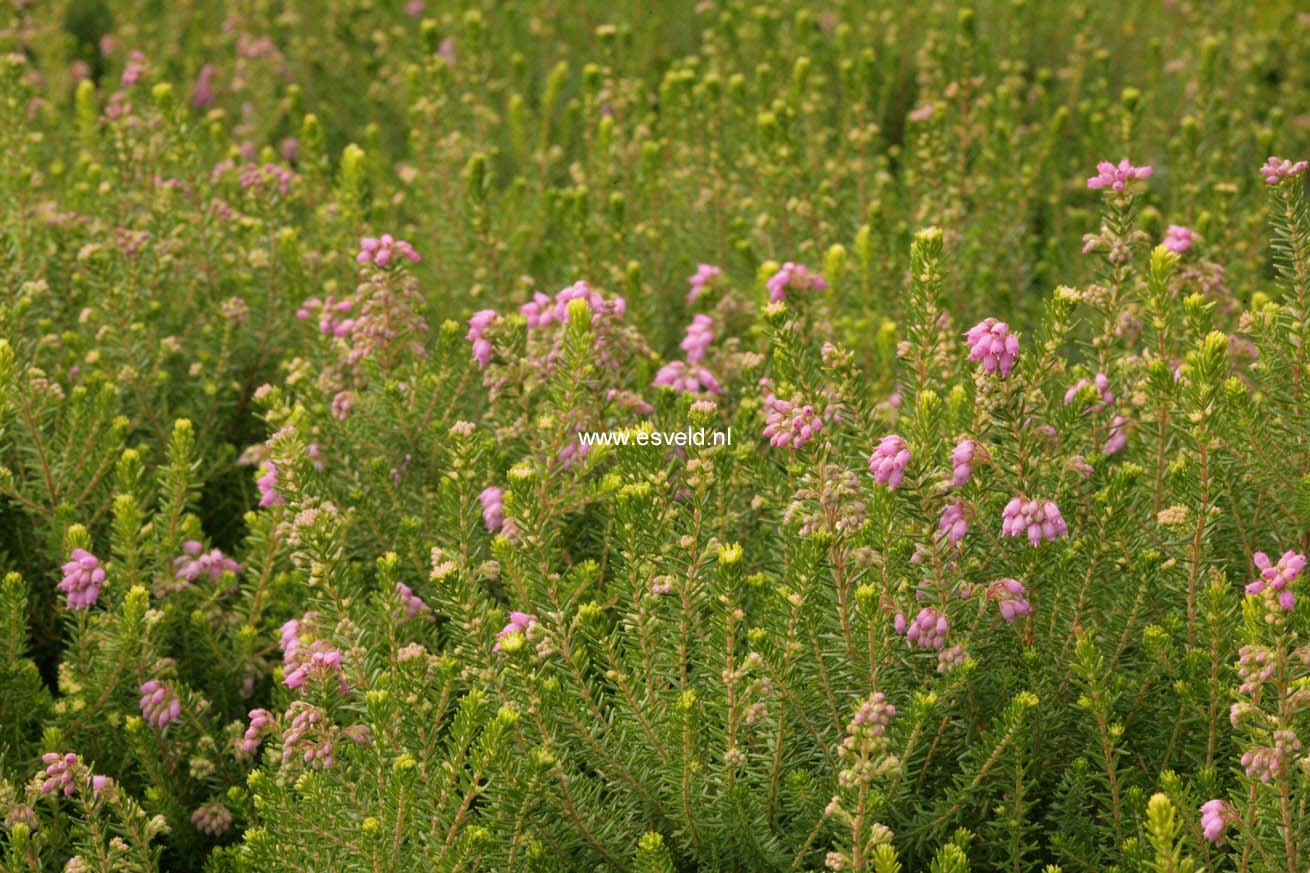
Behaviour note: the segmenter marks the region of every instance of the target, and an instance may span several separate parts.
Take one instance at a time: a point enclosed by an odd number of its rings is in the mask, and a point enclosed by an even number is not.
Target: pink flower
[[[1270,156],[1264,165],[1259,169],[1264,178],[1265,183],[1272,186],[1280,185],[1286,179],[1291,178],[1305,172],[1310,163],[1304,160],[1294,163],[1286,159]]]
[[[71,560],[62,565],[63,579],[56,587],[66,595],[66,606],[71,609],[85,609],[95,604],[105,577],[105,572],[96,556],[83,549],[77,548],[72,551]]]
[[[179,719],[181,714],[181,703],[179,697],[169,686],[157,679],[152,679],[139,686],[140,698],[139,705],[143,716],[147,722],[158,729],[162,729],[170,723]]]
[[[509,621],[502,630],[497,633],[496,642],[493,647],[492,652],[499,652],[502,640],[512,634],[526,634],[531,626],[537,623],[538,619],[535,615],[512,610],[509,614]]]
[[[869,470],[877,483],[894,490],[902,484],[904,477],[904,471],[910,459],[910,452],[907,444],[903,438],[896,434],[892,434],[883,438],[869,458]]]
[[[1114,417],[1111,421],[1109,434],[1103,448],[1104,454],[1111,455],[1116,453],[1126,446],[1128,438],[1127,432],[1130,419],[1122,415]]]
[[[1200,822],[1205,839],[1215,845],[1219,843],[1227,826],[1232,810],[1228,803],[1221,799],[1212,799],[1203,804],[1200,808],[1201,817]]]
[[[486,367],[490,362],[492,355],[492,343],[484,337],[484,333],[490,324],[496,320],[498,316],[495,310],[487,309],[476,312],[468,321],[469,329],[465,338],[473,343],[473,359],[481,367]]]
[[[851,720],[848,730],[853,732],[855,728],[863,728],[867,730],[874,736],[884,736],[891,719],[895,717],[897,713],[895,706],[886,702],[885,695],[880,692],[876,692],[864,702]]]
[[[1245,591],[1248,595],[1257,596],[1268,590],[1271,594],[1275,594],[1279,605],[1285,610],[1291,610],[1295,604],[1295,596],[1289,587],[1305,568],[1307,559],[1305,555],[1289,550],[1282,555],[1275,566],[1264,552],[1256,552],[1252,558],[1260,572],[1260,577],[1246,586]]]
[[[763,434],[773,447],[797,448],[809,441],[822,430],[824,423],[812,406],[779,399],[771,393],[765,398],[766,424]]]
[[[719,267],[702,263],[697,266],[696,272],[688,280],[690,288],[687,300],[689,304],[694,302],[707,291],[709,287],[716,279],[722,275],[722,271]]]
[[[219,837],[228,831],[233,822],[232,814],[220,801],[210,801],[197,808],[193,813],[190,820],[194,827],[200,832],[213,837]]]
[[[120,81],[121,87],[129,87],[136,84],[145,74],[146,60],[144,54],[139,51],[133,51],[121,75]]]
[[[210,64],[205,64],[200,70],[192,88],[191,99],[191,105],[198,110],[207,107],[213,102],[214,92],[212,81],[217,72],[217,68]]]
[[[412,619],[420,615],[428,615],[432,613],[431,607],[427,604],[405,583],[397,582],[395,586],[395,591],[401,599],[404,605],[405,619]]]
[[[988,588],[986,595],[988,599],[997,602],[1003,619],[1008,623],[1013,623],[1016,617],[1031,614],[1031,605],[1027,599],[1025,586],[1017,580],[1010,578],[1005,578],[993,583]]]
[[[944,508],[941,514],[938,527],[939,534],[953,544],[959,544],[967,533],[970,511],[968,505],[963,501],[957,500]]]
[[[355,319],[340,317],[354,308],[354,301],[349,299],[339,300],[330,294],[324,301],[314,297],[306,299],[296,311],[296,318],[303,320],[317,317],[319,332],[338,338],[349,337],[356,323]]]
[[[1241,763],[1248,777],[1257,778],[1264,784],[1276,778],[1284,769],[1288,758],[1301,750],[1302,744],[1295,732],[1288,730],[1275,730],[1273,734],[1274,745],[1250,749],[1243,754]]]
[[[1002,536],[1022,537],[1026,535],[1030,543],[1035,546],[1041,543],[1043,539],[1052,540],[1067,534],[1067,527],[1055,503],[1048,500],[1032,500],[1016,496],[1008,503],[1003,512]]]
[[[702,314],[696,314],[687,329],[685,337],[679,346],[685,351],[687,363],[698,363],[703,359],[707,349],[714,339],[713,326],[714,322],[710,316]]]
[[[1017,338],[1010,334],[1007,324],[990,317],[968,330],[965,336],[969,348],[968,361],[982,363],[984,370],[989,373],[999,373],[1003,378],[1011,372],[1019,352],[1019,344]]]
[[[534,293],[533,300],[519,307],[519,311],[527,320],[529,328],[543,328],[555,323],[564,323],[568,321],[568,304],[576,299],[586,300],[591,311],[593,323],[600,319],[622,319],[626,313],[626,300],[618,295],[608,300],[599,292],[592,289],[586,281],[578,281],[556,293],[554,300],[541,292]]]
[[[479,500],[482,506],[482,515],[484,523],[488,531],[495,532],[501,528],[503,521],[503,499],[504,489],[496,486],[487,486],[479,495]]]
[[[908,119],[913,122],[920,123],[927,121],[934,115],[935,109],[933,103],[926,103],[908,113]]]
[[[63,754],[47,753],[42,756],[42,762],[47,765],[43,774],[45,778],[40,787],[41,793],[47,795],[60,791],[67,796],[71,796],[76,790],[73,769],[77,766],[78,762],[76,754],[71,752]]]
[[[950,625],[946,616],[933,607],[925,607],[918,613],[913,622],[907,623],[903,614],[897,613],[893,623],[897,633],[904,633],[908,642],[920,648],[939,650],[943,648]]]
[[[1134,179],[1148,179],[1152,174],[1153,170],[1151,166],[1138,167],[1131,164],[1129,160],[1125,158],[1117,165],[1107,161],[1102,161],[1097,164],[1098,175],[1088,178],[1086,186],[1090,189],[1100,189],[1109,187],[1118,192],[1124,191],[1127,183]]]
[[[979,459],[985,460],[985,454],[981,452],[979,444],[975,441],[970,439],[964,439],[956,445],[952,452],[951,457],[953,472],[951,486],[958,488],[966,484],[970,479],[974,462]],[[980,454],[984,455],[979,458]]]
[[[224,572],[240,573],[241,567],[237,562],[224,556],[220,549],[215,548],[204,554],[203,545],[197,541],[191,540],[182,544],[184,555],[175,559],[176,577],[194,582],[199,577],[206,576],[212,581],[218,581]]]
[[[1189,250],[1197,238],[1196,234],[1187,227],[1179,225],[1170,225],[1161,244],[1170,251],[1180,255]]]
[[[341,656],[340,652],[322,640],[311,643],[309,657],[302,660],[299,665],[283,679],[283,684],[292,689],[298,689],[305,685],[307,680],[320,684],[334,678],[339,679],[339,689],[343,694],[347,689],[346,682],[342,675]]]
[[[1086,378],[1080,379],[1067,391],[1064,397],[1064,405],[1068,406],[1074,401],[1082,389],[1090,384],[1094,385],[1096,393],[1101,397],[1101,404],[1093,404],[1088,407],[1088,412],[1098,412],[1107,408],[1114,400],[1114,394],[1108,389],[1108,378],[1104,373],[1098,372],[1090,383]]]
[[[421,258],[408,242],[394,238],[389,234],[383,234],[380,238],[364,237],[360,239],[360,250],[356,257],[357,262],[362,265],[372,263],[379,267],[385,267],[396,256],[402,257],[412,262],[419,262]]]
[[[770,302],[775,303],[783,300],[788,290],[809,290],[820,291],[828,289],[828,285],[821,275],[802,264],[787,262],[767,281],[766,286],[770,294]]]
[[[698,365],[688,365],[681,361],[672,361],[660,368],[651,384],[656,387],[668,387],[679,393],[691,393],[695,394],[706,392],[721,394],[723,389],[721,385],[705,367]]]
[[[266,461],[263,474],[255,481],[260,494],[259,507],[266,508],[284,504],[284,499],[277,490],[278,480],[276,465],[271,461]]]
[[[259,708],[250,711],[248,715],[250,723],[238,745],[240,753],[246,757],[252,756],[257,750],[262,737],[272,729],[273,723],[273,717],[267,710]]]

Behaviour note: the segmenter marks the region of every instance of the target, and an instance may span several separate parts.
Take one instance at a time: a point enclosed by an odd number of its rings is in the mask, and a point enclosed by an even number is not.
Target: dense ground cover
[[[526,2],[13,0],[0,9],[0,857],[10,870],[795,870],[1298,871],[1310,868],[1310,610],[1303,553],[1310,552],[1310,16],[1291,3]],[[638,432],[732,432],[731,445],[654,446]],[[614,433],[628,445],[584,445],[578,433]]]

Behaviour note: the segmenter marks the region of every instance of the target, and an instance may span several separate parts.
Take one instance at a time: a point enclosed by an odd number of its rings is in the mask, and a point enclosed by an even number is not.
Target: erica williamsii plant
[[[0,12],[0,698],[0,862],[7,870],[403,870],[1300,871],[1308,867],[1305,554],[1310,553],[1310,185],[1305,15],[1292,4],[672,4],[304,1],[257,9],[105,3],[11,3]]]

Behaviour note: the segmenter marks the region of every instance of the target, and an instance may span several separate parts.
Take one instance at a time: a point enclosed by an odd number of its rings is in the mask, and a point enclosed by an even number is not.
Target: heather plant
[[[155,4],[56,0],[0,10],[0,728],[0,860],[6,870],[407,870],[1298,871],[1310,868],[1310,652],[1305,581],[1310,536],[1310,73],[1299,60],[1310,20],[1294,3],[1212,4],[573,3],[337,0]]]

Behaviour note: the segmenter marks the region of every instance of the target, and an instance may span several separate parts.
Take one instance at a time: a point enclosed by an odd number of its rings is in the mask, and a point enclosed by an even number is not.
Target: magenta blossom
[[[828,289],[828,285],[821,275],[802,264],[787,262],[765,283],[772,303],[780,302],[785,298],[788,290],[807,290],[820,291]]]
[[[1128,182],[1134,179],[1148,179],[1152,174],[1153,170],[1152,166],[1133,166],[1126,157],[1117,165],[1107,161],[1102,161],[1097,164],[1098,175],[1088,178],[1087,185],[1088,189],[1102,189],[1108,187],[1117,192],[1123,192]]]
[[[258,749],[261,738],[272,730],[273,724],[273,717],[267,710],[260,708],[249,711],[248,716],[251,722],[238,744],[238,748],[241,754],[246,757],[252,756]]]
[[[1107,408],[1114,400],[1114,394],[1108,389],[1108,377],[1103,373],[1099,371],[1091,381],[1085,378],[1079,379],[1066,393],[1064,397],[1064,405],[1068,406],[1075,400],[1081,390],[1089,385],[1093,385],[1101,400],[1099,404],[1091,404],[1086,411],[1093,412],[1098,412]]]
[[[200,832],[212,837],[220,837],[229,830],[233,822],[233,817],[230,811],[219,801],[210,801],[197,808],[193,813],[190,820],[194,827]]]
[[[484,524],[488,531],[495,532],[501,528],[503,521],[503,499],[504,489],[496,486],[487,486],[479,495],[479,500],[482,506],[482,515]]]
[[[469,328],[466,339],[472,342],[473,346],[472,358],[481,367],[486,367],[490,362],[492,355],[492,343],[484,337],[485,330],[499,317],[495,310],[487,309],[476,312],[468,321]]]
[[[512,610],[509,614],[509,621],[502,630],[497,633],[496,642],[493,647],[492,652],[499,652],[503,640],[512,634],[526,634],[531,627],[537,623],[537,616],[527,613]]]
[[[255,481],[260,494],[259,507],[268,508],[273,506],[282,505],[285,501],[277,489],[278,481],[277,469],[274,461],[266,461],[262,475]]]
[[[1007,324],[990,317],[968,330],[965,334],[966,341],[969,347],[968,360],[975,363],[981,363],[986,373],[999,373],[1003,378],[1010,373],[1019,354],[1019,341],[1010,332]]]
[[[910,459],[909,447],[904,439],[895,433],[883,438],[869,458],[869,470],[877,483],[894,490],[902,484],[904,477],[904,471]]]
[[[305,685],[307,680],[316,683],[322,683],[334,678],[339,679],[339,690],[343,693],[348,689],[342,673],[341,653],[322,640],[311,643],[309,656],[301,661],[299,665],[283,679],[283,684],[289,688],[298,689]]]
[[[714,322],[710,315],[696,314],[687,329],[685,337],[679,346],[686,352],[686,359],[688,363],[698,363],[703,359],[708,348],[714,338],[713,326]]]
[[[1203,804],[1200,808],[1201,817],[1200,822],[1204,838],[1211,843],[1217,845],[1221,840],[1233,811],[1229,804],[1221,799],[1212,799]]]
[[[1126,446],[1128,439],[1128,427],[1131,422],[1127,417],[1120,415],[1111,419],[1109,434],[1103,447],[1104,454],[1109,455],[1115,454]]]
[[[47,795],[61,791],[65,796],[71,796],[76,790],[73,771],[78,763],[77,755],[71,752],[62,754],[52,752],[42,755],[42,762],[47,765],[43,773],[44,779],[40,787],[41,793]]]
[[[770,393],[765,399],[766,423],[763,436],[769,439],[771,446],[782,448],[797,448],[809,441],[822,430],[824,423],[813,406],[783,400]]]
[[[951,457],[952,467],[952,487],[960,488],[970,480],[974,463],[979,460],[986,460],[986,456],[977,442],[971,439],[964,439],[957,444],[952,451]]]
[[[417,595],[409,586],[402,582],[395,582],[395,591],[402,601],[404,606],[404,614],[406,619],[411,619],[421,615],[426,616],[432,614],[432,608]]]
[[[413,262],[418,262],[422,259],[408,242],[393,237],[389,234],[383,234],[380,238],[365,237],[361,238],[359,244],[360,250],[356,257],[357,262],[362,265],[372,263],[379,267],[384,267],[398,256]]]
[[[1180,255],[1188,251],[1197,239],[1197,235],[1189,228],[1179,225],[1170,225],[1161,244],[1170,251]]]
[[[179,720],[181,715],[181,701],[172,688],[159,680],[152,679],[139,686],[140,698],[139,705],[143,716],[149,724],[161,730],[170,723]]]
[[[126,88],[138,83],[145,74],[146,64],[146,59],[143,53],[139,51],[133,51],[121,75],[120,82],[121,86]]]
[[[105,572],[97,557],[83,549],[77,548],[72,551],[71,560],[62,565],[63,578],[56,588],[66,594],[66,606],[71,609],[84,609],[96,604],[101,587],[105,580]]]
[[[1256,552],[1252,558],[1260,573],[1260,577],[1246,586],[1245,590],[1248,595],[1257,596],[1268,590],[1271,594],[1275,594],[1279,605],[1285,610],[1291,610],[1295,604],[1295,596],[1289,586],[1303,572],[1307,560],[1305,555],[1289,550],[1282,555],[1277,564],[1273,564],[1264,552]]]
[[[1260,169],[1266,183],[1271,186],[1280,185],[1286,179],[1291,178],[1305,172],[1310,163],[1304,160],[1294,163],[1289,160],[1271,156]]]
[[[941,514],[938,527],[939,535],[943,537],[953,545],[961,542],[967,533],[971,509],[964,501],[958,500],[945,506]]]
[[[1016,496],[1008,503],[1003,512],[1002,536],[1022,537],[1026,535],[1030,543],[1035,546],[1041,543],[1043,539],[1052,541],[1067,534],[1067,527],[1056,504],[1049,500],[1034,500]]]
[[[897,633],[904,634],[910,643],[920,648],[939,650],[943,648],[949,628],[949,623],[946,616],[933,607],[925,607],[920,611],[912,622],[907,622],[903,613],[897,613],[894,619],[894,627]]]
[[[177,568],[176,577],[192,582],[201,577],[207,577],[212,581],[217,581],[225,572],[240,573],[241,567],[237,562],[224,556],[221,550],[215,548],[204,554],[204,547],[199,541],[189,540],[182,544],[184,554],[176,559],[174,563]]]
[[[697,265],[697,270],[688,280],[690,288],[687,300],[689,304],[694,302],[705,293],[714,281],[722,275],[722,271],[718,266],[702,263]]]
[[[721,385],[708,369],[697,364],[689,365],[681,361],[672,361],[661,367],[650,384],[655,387],[668,387],[679,393],[690,393],[695,394],[706,392],[721,394],[723,390]]]
[[[1003,619],[1008,623],[1013,623],[1017,617],[1031,614],[1032,608],[1026,597],[1026,588],[1022,583],[1012,578],[1005,578],[993,583],[988,587],[986,595],[988,599],[997,602]]]

